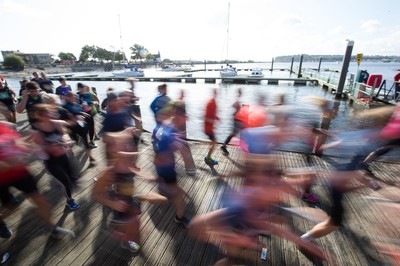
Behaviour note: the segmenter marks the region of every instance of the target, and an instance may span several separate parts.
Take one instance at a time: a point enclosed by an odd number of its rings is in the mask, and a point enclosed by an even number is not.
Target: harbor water
[[[269,106],[277,102],[278,98],[283,93],[286,97],[286,103],[296,110],[296,120],[306,119],[315,114],[315,108],[311,108],[306,97],[311,95],[318,96],[334,101],[334,95],[318,86],[310,84],[305,86],[294,86],[292,82],[279,82],[279,85],[268,85],[266,80],[258,84],[226,84],[220,83],[212,84],[204,83],[203,79],[195,83],[184,83],[168,82],[168,94],[171,99],[178,99],[181,90],[185,90],[185,99],[188,117],[187,126],[187,138],[198,140],[206,140],[207,138],[203,131],[204,117],[204,112],[207,100],[212,96],[212,91],[215,87],[218,91],[217,103],[220,120],[216,125],[216,136],[218,142],[223,142],[231,131],[233,122],[232,116],[233,110],[232,105],[236,98],[237,89],[242,88],[241,103],[246,104],[255,104],[260,96],[265,97],[264,105]],[[136,82],[135,94],[140,98],[140,103],[144,128],[150,132],[155,126],[154,118],[149,106],[157,94],[157,87],[161,82]],[[335,103],[335,117],[331,120],[330,130],[352,130],[356,126],[349,120],[354,109],[344,101]],[[358,69],[364,69],[371,73],[382,74],[384,79],[393,79],[400,63],[380,63],[364,62]],[[121,81],[86,81],[87,85],[96,87],[100,101],[106,97],[107,88],[112,87],[119,91],[129,88],[129,83]],[[297,74],[290,74],[288,70],[290,66],[290,62],[274,64],[274,71],[264,70],[264,77],[297,77]],[[271,67],[270,63],[255,63],[251,64],[235,64],[235,68],[242,69],[260,68],[267,69]],[[182,72],[174,72],[166,73],[156,69],[145,69],[145,76],[150,77],[165,75],[174,75],[185,74]],[[200,71],[193,72],[193,76],[202,77],[219,77],[219,71]],[[340,71],[341,63],[331,62],[321,64],[321,72],[327,69]],[[17,94],[19,90],[19,79],[7,79],[9,85]],[[302,68],[318,68],[318,62],[304,62]],[[348,73],[355,73],[358,68],[356,63],[351,63]],[[76,90],[78,81],[67,81],[74,91]],[[219,65],[207,65],[208,69],[218,69]],[[55,88],[59,85],[58,81],[53,81]],[[298,63],[292,66],[295,71],[298,67]],[[204,68],[204,66],[197,65],[196,68]],[[246,72],[239,72],[239,74],[246,74]],[[336,75],[340,73],[333,71]]]

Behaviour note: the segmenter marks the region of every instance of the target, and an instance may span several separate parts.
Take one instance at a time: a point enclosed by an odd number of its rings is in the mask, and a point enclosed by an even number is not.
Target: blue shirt
[[[59,95],[65,96],[68,92],[72,91],[70,86],[68,85],[67,85],[64,87],[60,85],[60,86],[56,88],[56,94]]]
[[[175,141],[174,127],[171,125],[166,125],[160,124],[153,130],[152,139],[153,148],[156,155],[156,159],[157,157],[161,158],[162,162],[156,163],[155,167],[158,173],[161,174],[165,172],[175,172],[175,166],[174,147],[173,145]]]
[[[105,132],[117,132],[122,131],[128,127],[133,126],[132,122],[132,118],[130,116],[128,112],[124,111],[113,114],[109,113],[105,114],[105,118],[103,122],[103,126],[102,131]]]
[[[264,126],[266,127],[261,127],[249,128],[245,129],[240,132],[241,144],[245,151],[250,153],[257,154],[270,154],[275,144],[271,138],[271,134],[276,132],[276,127],[272,126]]]
[[[164,94],[161,94],[155,98],[151,104],[150,107],[154,114],[156,116],[158,112],[164,108],[171,100],[169,97]]]
[[[81,114],[79,113],[83,112],[83,110],[80,104],[79,104],[75,102],[67,102],[65,106],[64,105],[65,109],[66,109],[74,115]]]

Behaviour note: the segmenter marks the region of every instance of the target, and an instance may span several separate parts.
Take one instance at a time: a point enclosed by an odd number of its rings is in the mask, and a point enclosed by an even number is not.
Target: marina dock
[[[46,171],[41,161],[34,161],[29,167],[38,181],[39,189],[51,203],[53,208],[53,221],[59,225],[75,231],[76,237],[72,239],[55,240],[51,238],[49,230],[37,216],[32,205],[28,200],[24,200],[13,214],[4,220],[14,233],[10,239],[1,239],[0,254],[10,252],[11,256],[6,265],[133,265],[188,265],[193,266],[214,265],[216,261],[224,257],[224,251],[220,246],[199,242],[189,236],[187,230],[173,221],[175,211],[171,205],[152,205],[142,202],[140,219],[141,225],[141,251],[133,254],[120,248],[120,244],[109,233],[102,206],[92,198],[93,185],[105,167],[104,147],[101,141],[97,141],[98,148],[92,151],[98,164],[90,166],[82,147],[74,147],[76,169],[80,171],[82,181],[73,193],[81,208],[73,212],[66,208],[65,201],[60,189]],[[366,188],[345,195],[346,217],[343,228],[325,237],[316,240],[317,245],[331,255],[328,261],[320,264],[302,253],[293,243],[272,235],[260,235],[255,238],[260,244],[256,251],[244,250],[242,257],[237,259],[235,265],[392,265],[388,257],[376,251],[370,241],[386,237],[378,230],[376,223],[387,219],[383,211],[366,198],[374,191]],[[213,174],[203,159],[208,149],[208,142],[190,141],[190,145],[197,167],[197,174],[193,177],[186,175],[182,158],[177,154],[177,168],[179,184],[187,194],[186,201],[186,215],[192,217],[197,214],[206,213],[220,208],[222,195],[229,189],[239,189],[243,179],[232,174],[243,163],[238,146],[229,146],[230,156],[226,157],[221,154],[218,147],[214,157],[220,162],[215,168],[218,174]],[[328,195],[328,177],[332,170],[328,163],[315,156],[311,156],[313,165],[318,172],[318,180],[312,190],[322,201],[316,206],[307,204],[298,198],[288,198],[289,205],[293,207],[310,206],[328,210],[331,201]],[[156,175],[153,163],[153,152],[149,133],[143,133],[144,142],[139,145],[140,156],[137,163],[143,174]],[[377,176],[385,180],[397,181],[400,168],[398,164],[380,161],[372,164],[371,168]],[[307,163],[305,154],[282,151],[277,153],[280,157],[280,165],[283,169],[305,167]],[[309,220],[289,215],[286,219],[286,225],[281,225],[299,235],[312,228],[315,224]],[[137,193],[157,192],[156,182],[138,178],[135,183]],[[30,128],[25,113],[17,116],[18,126],[22,133]],[[399,233],[398,226],[392,229],[390,238],[398,243]],[[260,257],[262,247],[268,248],[267,259],[263,261]],[[23,197],[19,192],[12,190],[17,197]],[[389,245],[387,241],[382,244]]]
[[[164,77],[135,77],[138,81],[143,82],[167,82],[190,83],[198,83],[202,82],[207,83],[215,83],[219,82],[223,83],[242,84],[258,84],[262,81],[266,81],[270,85],[277,85],[281,82],[290,82],[296,85],[305,85],[310,82],[310,83],[315,82],[315,79],[303,78],[289,78],[255,77],[249,77],[246,75],[240,75],[233,77],[193,77],[192,74],[185,74],[183,75],[172,76]],[[76,81],[125,81],[127,77],[116,77],[110,76],[100,77],[91,75],[85,76],[65,76],[67,80]],[[58,75],[50,77],[51,80],[56,80],[60,77]]]

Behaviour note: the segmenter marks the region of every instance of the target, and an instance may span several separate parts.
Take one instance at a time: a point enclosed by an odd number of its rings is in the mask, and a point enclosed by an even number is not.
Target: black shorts
[[[242,121],[235,119],[234,118],[233,129],[233,133],[235,134],[239,133],[243,128],[244,130],[244,123]]]
[[[11,186],[25,193],[26,194],[30,194],[38,191],[35,179],[34,178],[31,174],[27,174],[26,176],[22,177],[17,180],[13,181],[5,186],[0,187],[1,202],[2,200],[3,204],[5,204],[9,203],[12,199],[12,195],[8,190]]]
[[[333,225],[337,226],[341,226],[343,221],[344,211],[344,209],[342,203],[343,193],[337,189],[333,187],[331,187],[331,193],[333,204],[330,210],[330,217]]]
[[[167,184],[176,184],[177,182],[177,174],[175,170],[175,167],[158,167],[156,170],[159,177],[160,178]]]
[[[216,140],[215,135],[213,132],[211,133],[206,133],[206,134],[209,138],[211,141],[215,141]]]

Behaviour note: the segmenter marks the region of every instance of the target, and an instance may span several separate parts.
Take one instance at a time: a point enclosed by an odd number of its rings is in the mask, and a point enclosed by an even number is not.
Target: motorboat
[[[220,70],[220,76],[223,77],[232,77],[237,76],[237,72],[236,68],[231,65],[228,64]]]
[[[185,71],[190,70],[190,67],[186,67],[173,64],[163,64],[161,70],[164,71],[171,71],[169,72],[178,71]]]
[[[130,69],[123,72],[114,72],[113,75],[115,77],[127,77],[125,78],[132,77],[144,77],[144,71],[134,67],[130,68],[128,68]]]
[[[263,77],[264,75],[261,68],[256,68],[252,69],[250,75],[249,73],[248,77]]]

